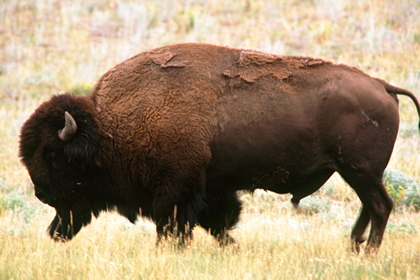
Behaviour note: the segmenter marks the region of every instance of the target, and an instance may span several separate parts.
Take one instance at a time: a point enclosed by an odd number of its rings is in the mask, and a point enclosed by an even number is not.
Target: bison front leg
[[[208,193],[205,201],[207,206],[207,207],[201,214],[198,221],[201,226],[214,236],[221,246],[223,246],[236,243],[234,239],[229,235],[228,231],[234,227],[237,224],[242,207],[241,203],[237,196],[236,192],[226,193]]]
[[[52,239],[59,242],[64,242],[70,240],[80,231],[82,227],[90,223],[92,217],[90,209],[81,207],[74,206],[71,210],[66,207],[56,207],[56,215],[51,223],[48,228],[48,232]]]
[[[183,214],[178,213],[178,207],[179,206],[175,205],[173,211],[169,212],[165,214],[160,214],[155,215],[156,228],[157,234],[157,245],[163,240],[173,239],[178,240],[179,244],[183,245],[189,242],[192,238],[192,227],[189,222],[185,222],[183,218],[182,219]]]
[[[48,228],[48,232],[51,237],[55,241],[60,242],[64,242],[72,239],[80,230],[82,226],[82,223],[76,219],[75,219],[74,215],[72,211],[66,211],[58,212],[58,210],[56,215],[51,223]]]
[[[194,195],[192,198],[187,200],[183,199],[179,199],[175,202],[170,200],[166,197],[162,197],[158,199],[155,199],[153,207],[154,209],[154,220],[156,224],[157,236],[157,244],[161,242],[164,239],[173,238],[177,240],[182,247],[192,239],[192,231],[195,225],[197,224],[198,216],[204,207],[203,201],[200,195]]]

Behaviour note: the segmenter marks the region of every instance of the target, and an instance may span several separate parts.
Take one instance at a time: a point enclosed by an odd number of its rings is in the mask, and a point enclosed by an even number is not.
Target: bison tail
[[[411,92],[407,90],[397,87],[394,86],[380,79],[375,79],[378,81],[382,84],[387,92],[390,93],[408,96],[413,102],[415,104],[419,118],[419,131],[420,129],[420,105],[418,100],[415,95]]]

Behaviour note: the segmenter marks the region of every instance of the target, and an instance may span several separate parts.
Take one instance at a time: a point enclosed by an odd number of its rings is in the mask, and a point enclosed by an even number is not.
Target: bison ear
[[[59,138],[65,142],[66,142],[74,138],[77,132],[77,125],[74,119],[71,115],[71,114],[66,111],[65,114],[65,124],[64,128],[58,131]]]

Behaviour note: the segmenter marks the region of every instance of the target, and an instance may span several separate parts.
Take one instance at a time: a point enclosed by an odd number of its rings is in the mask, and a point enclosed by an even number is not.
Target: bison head
[[[35,194],[39,200],[55,208],[56,215],[49,227],[49,233],[54,240],[70,240],[82,227],[91,221],[92,210],[96,216],[98,211],[94,211],[92,205],[92,197],[95,187],[98,169],[95,163],[95,157],[99,139],[99,127],[92,101],[86,97],[79,97],[68,94],[55,96],[40,106],[36,110],[24,124],[21,131],[19,152],[22,161],[28,170],[35,187]]]

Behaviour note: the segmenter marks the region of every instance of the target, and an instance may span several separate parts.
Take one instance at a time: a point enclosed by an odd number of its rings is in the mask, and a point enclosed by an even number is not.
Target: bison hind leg
[[[235,239],[230,236],[228,232],[230,230],[237,224],[242,207],[242,205],[235,191],[231,192],[209,193],[206,200],[207,206],[206,210],[202,211],[198,221],[201,227],[207,230],[210,234],[214,236],[221,246],[223,246],[236,243]]]
[[[352,252],[359,254],[360,252],[360,245],[367,240],[364,236],[364,233],[370,221],[370,216],[367,207],[363,206],[358,219],[352,231],[351,236],[351,248]]]
[[[377,251],[381,244],[386,226],[393,207],[393,201],[389,196],[382,182],[382,173],[378,172],[367,172],[359,170],[354,170],[351,172],[339,172],[343,177],[356,192],[360,199],[363,205],[361,212],[351,234],[352,250],[356,253],[360,253],[360,244],[364,242],[364,238],[363,235],[369,223],[371,223],[370,233],[365,251],[368,253],[372,253]]]

